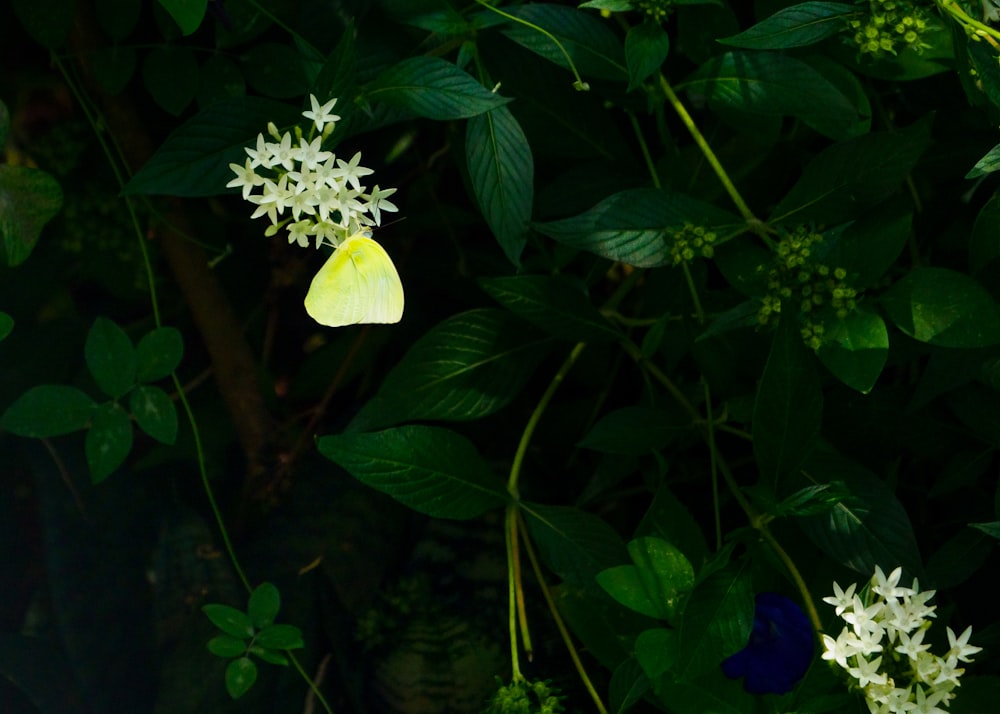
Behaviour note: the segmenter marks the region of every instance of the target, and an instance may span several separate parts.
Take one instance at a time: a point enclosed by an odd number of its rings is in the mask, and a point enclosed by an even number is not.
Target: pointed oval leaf
[[[851,313],[844,319],[833,318],[824,322],[826,340],[817,353],[820,360],[838,379],[859,392],[867,394],[872,389],[886,362],[889,350],[888,332],[882,318],[875,313],[862,309]]]
[[[246,657],[233,660],[228,666],[225,673],[225,682],[228,693],[233,699],[237,699],[244,695],[253,685],[256,681],[258,672],[256,664]]]
[[[969,243],[969,266],[972,273],[977,275],[981,272],[1000,256],[1000,191],[994,193],[980,211],[975,221]]]
[[[623,714],[640,701],[650,689],[650,683],[635,657],[626,660],[616,667],[612,675],[609,685],[609,711],[619,714]]]
[[[581,447],[609,453],[626,454],[643,454],[663,448],[679,435],[690,432],[692,426],[690,417],[680,412],[650,407],[635,406],[620,409],[603,416],[577,445]]]
[[[0,341],[6,338],[12,331],[15,325],[14,320],[10,315],[0,310]]]
[[[207,644],[208,651],[217,656],[225,658],[241,657],[246,653],[247,643],[245,640],[231,636],[232,635],[223,634],[212,638]]]
[[[181,30],[184,36],[192,34],[199,28],[206,13],[209,0],[159,0],[160,4],[165,8]]]
[[[520,263],[520,254],[524,247],[532,211],[534,167],[531,150],[524,133],[517,121],[505,105],[468,119],[466,130],[466,156],[471,184],[482,213],[508,259],[517,267]]]
[[[1000,169],[1000,144],[998,144],[983,156],[965,176],[966,179],[978,178],[994,172]]]
[[[255,90],[264,96],[280,99],[300,97],[308,91],[308,82],[303,65],[303,58],[291,45],[274,42],[262,42],[253,45],[246,54],[243,65],[244,74],[248,83]]]
[[[509,500],[501,482],[470,441],[455,432],[439,427],[409,425],[372,433],[348,433],[318,438],[317,445],[320,453],[339,465],[360,481],[394,498],[410,508],[434,517],[458,519],[472,518],[492,508],[502,506]]]
[[[179,364],[183,355],[183,339],[179,330],[172,327],[161,327],[153,330],[142,337],[136,347],[137,371],[136,376],[139,382],[151,382],[169,376]]]
[[[255,655],[263,661],[278,666],[288,666],[289,660],[281,651],[268,649],[257,645],[252,645],[249,650],[251,654]]]
[[[635,539],[628,544],[628,551],[635,565],[619,566],[603,571],[597,575],[597,582],[616,600],[626,606],[648,616],[675,623],[685,600],[694,585],[694,569],[682,552],[666,541],[656,537],[647,536]]]
[[[230,606],[212,603],[202,606],[202,611],[215,626],[230,636],[243,639],[247,639],[253,636],[254,628],[252,620],[246,613]]]
[[[11,404],[0,419],[0,427],[22,437],[44,438],[61,435],[86,428],[90,422],[96,404],[89,395],[73,387],[58,385],[43,385],[31,389]]]
[[[154,101],[172,115],[179,116],[196,96],[199,79],[199,68],[192,48],[169,45],[155,48],[147,54],[142,67],[143,80]]]
[[[100,316],[95,321],[88,333],[85,345],[84,354],[88,368],[99,388],[112,398],[117,399],[127,393],[135,385],[136,371],[136,351],[130,338],[115,322]]]
[[[129,394],[129,408],[137,423],[142,430],[151,437],[164,444],[171,445],[175,443],[178,430],[178,418],[176,409],[170,397],[161,389],[154,386],[140,385]]]
[[[629,76],[628,91],[640,86],[644,80],[659,71],[669,52],[669,37],[658,22],[653,21],[647,17],[644,21],[630,28],[625,38],[625,53]]]
[[[677,664],[679,640],[677,631],[664,628],[657,628],[643,631],[636,640],[635,645],[636,658],[644,673],[649,680],[654,681],[674,668]]]
[[[437,120],[447,120],[467,118],[489,111],[511,101],[485,88],[470,75],[453,64],[437,57],[422,56],[407,59],[391,67],[380,75],[374,83],[367,88],[366,98],[404,108],[419,116]]]
[[[740,564],[728,566],[710,575],[695,588],[685,609],[680,628],[679,660],[683,679],[689,680],[719,666],[722,660],[743,648],[749,639],[753,624],[754,602],[748,566],[745,559]]]
[[[131,450],[133,439],[131,422],[125,410],[115,403],[108,403],[94,408],[92,422],[85,439],[85,451],[92,482],[98,483],[110,475],[124,462]]]
[[[259,629],[272,624],[280,609],[280,594],[277,587],[268,581],[258,585],[251,594],[249,599],[247,612],[255,627]]]
[[[748,49],[784,49],[810,45],[844,31],[846,25],[845,20],[851,16],[860,14],[859,8],[855,5],[834,2],[813,1],[797,4],[783,9],[737,35],[717,40],[721,43]]]
[[[0,234],[7,264],[12,267],[20,264],[28,258],[37,242],[42,229],[59,211],[63,202],[63,195],[60,184],[50,175],[43,170],[0,164]]]
[[[304,645],[301,630],[297,627],[285,624],[273,624],[265,627],[257,633],[254,639],[256,645],[266,649],[302,649]]]
[[[881,301],[891,319],[903,332],[917,340],[940,346],[961,348],[982,347],[1000,343],[1000,310],[989,292],[971,277],[951,270],[940,268],[922,268],[915,270],[892,286],[882,297]]]
[[[504,311],[493,309],[479,309],[460,314],[445,320],[431,329],[413,345],[400,362],[387,376],[373,399],[362,408],[350,425],[350,429],[372,429],[416,419],[471,420],[491,414],[506,405],[517,395],[547,351],[548,338],[527,327],[523,321]]]
[[[566,280],[556,276],[521,275],[512,277],[482,278],[478,282],[488,294],[513,313],[556,337],[572,341],[595,342],[605,342],[619,339],[621,335],[600,313],[592,304],[584,291],[576,287]]]

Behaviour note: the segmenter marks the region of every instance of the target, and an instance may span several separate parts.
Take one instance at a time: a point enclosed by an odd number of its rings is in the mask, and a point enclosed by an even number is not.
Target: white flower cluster
[[[322,151],[322,143],[331,133],[341,117],[331,112],[337,100],[332,99],[321,106],[315,96],[310,95],[311,109],[303,112],[303,116],[314,121],[308,137],[303,137],[301,129],[295,126],[295,140],[288,131],[281,135],[273,123],[268,123],[268,134],[276,141],[267,142],[263,134],[258,134],[256,147],[245,149],[248,156],[243,167],[234,163],[228,165],[237,176],[226,186],[241,188],[244,199],[257,206],[252,218],[266,215],[271,223],[266,232],[270,237],[287,225],[289,241],[306,248],[313,238],[317,249],[325,242],[335,247],[348,238],[360,233],[369,233],[371,227],[380,225],[382,212],[396,212],[398,208],[386,199],[397,189],[380,189],[377,184],[369,192],[360,179],[374,172],[360,165],[360,151],[347,161],[337,158],[332,151]],[[256,187],[261,187],[261,193],[253,193]]]
[[[968,644],[972,629],[968,627],[958,638],[949,626],[947,632],[950,648],[943,658],[933,654],[922,640],[937,607],[927,604],[936,591],[920,592],[916,578],[909,588],[899,586],[902,569],[897,567],[887,578],[877,565],[865,600],[855,593],[855,583],[845,591],[834,582],[834,596],[823,598],[847,624],[836,639],[824,634],[824,659],[834,662],[855,680],[854,685],[864,692],[871,714],[945,714],[964,669],[957,666],[961,662],[971,662],[971,656],[982,649]]]

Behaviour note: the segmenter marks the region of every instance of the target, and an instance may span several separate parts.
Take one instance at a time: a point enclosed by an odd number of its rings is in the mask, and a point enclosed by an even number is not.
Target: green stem
[[[511,658],[511,682],[518,682],[524,679],[519,666],[519,661],[516,596],[516,578],[513,565],[515,545],[513,541],[516,515],[516,503],[512,502],[507,507],[505,515],[505,542],[508,567],[508,624]]]
[[[631,357],[659,382],[691,417],[693,422],[698,423],[702,418],[690,401],[660,368],[650,360],[643,356],[640,348],[630,341],[624,340],[619,343],[628,352]]]
[[[627,114],[640,147],[640,149],[648,170],[654,187],[658,189],[661,188],[661,183],[647,144],[636,117],[633,112],[627,110]]]
[[[723,544],[721,522],[721,512],[718,483],[717,446],[715,440],[715,428],[710,389],[707,381],[703,380],[703,385],[706,410],[706,419],[705,430],[707,435],[710,458],[710,469],[716,542],[716,551],[721,550]]]
[[[705,314],[695,285],[690,270],[689,265],[687,261],[682,261],[681,266],[685,279],[695,310],[696,318],[701,325],[705,322]]]
[[[988,25],[969,16],[961,6],[953,0],[938,0],[938,5],[942,10],[950,15],[960,24],[967,28],[973,28],[972,35],[978,37],[989,40],[1000,40],[1000,31]],[[990,43],[996,48],[1000,49],[995,41]]]

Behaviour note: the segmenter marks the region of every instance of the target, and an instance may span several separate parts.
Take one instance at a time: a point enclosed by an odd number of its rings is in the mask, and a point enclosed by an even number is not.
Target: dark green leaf
[[[511,101],[485,88],[468,74],[451,63],[436,57],[420,56],[407,59],[389,68],[368,88],[366,96],[370,99],[406,109],[419,116],[439,120],[446,120],[468,118],[491,110]]]
[[[904,129],[892,132],[874,132],[828,147],[811,161],[796,184],[773,211],[770,222],[839,224],[860,214],[865,209],[882,201],[898,190],[930,141],[930,115]]]
[[[87,394],[73,387],[57,385],[45,385],[32,388],[15,401],[4,413],[0,422],[2,428],[18,436],[40,438],[57,436],[86,428],[90,422],[95,403]]]
[[[861,13],[856,5],[832,2],[812,1],[798,4],[780,10],[773,15],[737,35],[717,40],[724,44],[749,49],[784,49],[810,45],[837,34],[845,30],[847,18]]]
[[[571,341],[601,342],[617,340],[622,335],[600,313],[592,304],[583,290],[558,276],[521,275],[512,277],[482,278],[478,282],[488,294],[513,313],[554,336]]]
[[[625,53],[629,76],[628,91],[641,85],[644,80],[659,71],[669,52],[669,37],[660,25],[648,18],[629,29],[625,41]]]
[[[247,613],[258,630],[272,624],[280,609],[280,594],[277,587],[268,581],[257,586],[251,594],[249,599]]]
[[[94,407],[92,418],[92,422],[85,439],[85,451],[92,482],[97,483],[105,479],[121,465],[131,451],[133,439],[131,422],[126,411],[114,402]]]
[[[267,649],[300,649],[304,647],[301,630],[295,626],[283,624],[273,624],[265,627],[254,637],[255,644]]]
[[[972,273],[977,274],[981,272],[1000,256],[1000,191],[994,193],[980,211],[974,224],[969,245],[969,266]]]
[[[237,699],[244,695],[255,683],[257,676],[257,667],[249,658],[243,657],[232,661],[228,666],[225,673],[225,682],[228,693],[233,699]]]
[[[941,268],[919,268],[907,275],[889,289],[882,297],[882,303],[891,320],[906,334],[920,341],[946,347],[981,347],[1000,343],[1000,310],[990,294],[974,279],[961,273]]]
[[[227,57],[220,55],[213,55],[201,66],[198,99],[199,106],[203,108],[216,101],[241,97],[246,94],[246,83],[242,72],[237,64]]]
[[[137,362],[136,375],[137,380],[141,382],[152,382],[168,376],[179,364],[183,355],[183,339],[178,329],[171,327],[161,327],[153,330],[142,337],[136,348],[136,358]]]
[[[350,433],[318,438],[317,445],[320,453],[344,468],[360,481],[389,495],[410,508],[435,517],[461,519],[471,518],[507,502],[508,498],[501,481],[469,441],[457,433],[438,427],[410,425],[373,433]]]
[[[888,332],[882,318],[877,314],[860,308],[843,318],[832,317],[824,321],[825,339],[817,354],[821,362],[841,381],[860,392],[867,394],[873,387],[887,360],[889,348]]]
[[[414,344],[395,368],[387,375],[375,397],[362,408],[350,425],[350,429],[371,429],[416,419],[471,420],[491,414],[509,403],[519,392],[545,354],[548,338],[544,338],[510,313],[494,309],[481,309],[459,314],[436,325]]]
[[[675,623],[685,599],[694,585],[694,571],[690,563],[678,549],[664,540],[654,537],[640,537],[628,543],[628,551],[635,565],[619,565],[600,572],[596,575],[598,584],[616,600],[631,609],[651,617]]]
[[[672,714],[703,714],[707,712],[714,714],[751,714],[754,698],[746,695],[742,688],[729,688],[716,686],[716,682],[706,683],[677,682],[668,680],[656,689],[659,699],[671,702]]]
[[[974,167],[966,174],[965,178],[969,179],[978,178],[990,174],[1000,169],[1000,144],[994,147],[976,163]]]
[[[208,0],[159,0],[160,4],[164,7],[180,28],[184,36],[192,34],[199,28],[207,10]]]
[[[667,486],[661,486],[656,492],[652,502],[636,529],[636,535],[652,535],[657,536],[671,543],[680,549],[698,571],[708,556],[709,550],[701,527],[688,509],[671,491]]]
[[[620,409],[603,416],[577,445],[581,447],[610,453],[627,454],[642,454],[663,448],[678,436],[690,432],[692,428],[691,418],[682,412],[649,407],[633,406]]]
[[[8,314],[6,312],[0,311],[0,341],[6,338],[13,330],[15,323],[13,318]]]
[[[18,19],[33,40],[50,50],[56,50],[65,43],[73,24],[77,0],[12,0],[10,5]]]
[[[124,90],[135,73],[137,62],[135,47],[127,45],[116,45],[110,47],[95,49],[91,55],[91,66],[95,78],[109,95],[117,95]]]
[[[289,660],[281,651],[268,649],[256,645],[252,645],[249,651],[254,655],[266,662],[278,666],[288,666]]]
[[[684,89],[704,95],[711,105],[766,115],[787,115],[797,117],[820,133],[835,139],[844,139],[857,134],[854,128],[861,118],[852,102],[816,70],[804,62],[784,54],[771,52],[742,52],[736,51],[712,58],[682,85]]]
[[[46,172],[36,169],[2,164],[0,168],[0,232],[7,265],[16,267],[28,258],[36,244],[44,225],[55,216],[63,205],[63,195],[59,183]]]
[[[1000,541],[1000,521],[993,521],[995,522],[977,523],[969,523],[970,527],[975,528],[992,537]]]
[[[207,644],[209,651],[217,656],[225,658],[241,657],[246,653],[247,643],[244,639],[237,638],[229,635],[223,634],[212,638]]]
[[[163,194],[177,196],[208,196],[227,192],[225,186],[234,177],[228,163],[237,163],[242,166],[246,158],[245,147],[254,144],[256,137],[271,120],[279,127],[294,125],[299,115],[297,109],[271,100],[254,97],[241,97],[215,102],[176,129],[125,187],[124,194]]]
[[[657,680],[676,666],[679,653],[679,645],[678,634],[676,630],[660,628],[643,631],[636,640],[635,645],[636,658],[647,678],[652,681]]]
[[[252,637],[254,633],[253,622],[247,614],[235,608],[220,604],[207,604],[201,607],[203,612],[214,625],[227,634],[235,638],[248,639]]]
[[[99,388],[108,395],[115,399],[122,397],[135,385],[136,373],[136,351],[130,338],[115,322],[103,317],[98,317],[87,334],[84,353],[87,366]]]
[[[926,572],[930,582],[937,590],[950,590],[969,580],[983,565],[996,548],[996,542],[990,539],[985,532],[974,528],[963,528],[931,555],[927,561]]]
[[[249,85],[262,95],[277,99],[298,98],[307,92],[308,84],[305,74],[301,55],[290,45],[272,42],[262,42],[251,47],[244,59],[244,74]]]
[[[848,273],[847,281],[853,288],[865,288],[875,285],[896,261],[912,233],[912,214],[907,211],[895,210],[892,202],[888,202],[876,212],[848,225],[831,241],[822,261],[831,268],[844,268]]]
[[[812,359],[803,344],[798,325],[793,312],[782,315],[759,386],[754,406],[752,430],[754,451],[761,477],[773,487],[796,470],[812,449],[819,430],[822,416],[823,396],[819,379],[813,368]]]
[[[468,119],[466,135],[466,156],[471,184],[482,213],[508,259],[517,267],[520,263],[520,255],[524,247],[532,209],[534,168],[531,150],[523,131],[517,121],[505,105]]]
[[[139,19],[143,5],[142,0],[96,0],[95,5],[95,12],[103,30],[114,40],[124,40],[134,29]]]
[[[635,658],[629,658],[616,667],[612,675],[609,687],[609,711],[613,714],[623,714],[640,701],[649,689],[649,681]]]
[[[504,29],[504,34],[517,43],[563,68],[570,68],[564,53],[569,55],[577,69],[585,77],[622,81],[627,77],[623,49],[619,39],[604,23],[589,14],[574,8],[543,3],[507,7],[505,10],[521,20],[546,30],[558,39],[563,48],[558,47],[548,35],[539,32],[537,28],[518,24],[511,24]]]
[[[695,588],[685,609],[680,629],[680,660],[684,678],[689,680],[711,669],[717,668],[723,659],[742,649],[749,639],[753,623],[754,603],[748,568],[745,561],[737,566],[729,566],[712,574]]]
[[[534,225],[538,231],[565,245],[592,252],[603,257],[640,267],[656,267],[672,263],[667,229],[679,229],[688,223],[709,228],[739,224],[739,219],[715,207],[679,193],[644,188],[627,190],[608,197],[584,213],[570,218]]]
[[[155,386],[139,385],[129,395],[129,408],[138,425],[146,434],[164,444],[171,445],[175,443],[178,429],[178,420],[176,408],[168,395],[161,389]]]
[[[156,103],[172,115],[179,116],[196,96],[199,79],[199,69],[192,48],[170,45],[155,48],[147,54],[143,64],[142,72],[145,85]]]
[[[10,113],[6,104],[0,99],[0,148],[5,147],[10,129]]]

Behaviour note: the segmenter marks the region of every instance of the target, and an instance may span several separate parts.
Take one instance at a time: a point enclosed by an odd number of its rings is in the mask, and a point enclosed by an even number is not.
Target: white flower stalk
[[[899,586],[902,568],[896,568],[887,577],[877,565],[865,598],[855,593],[856,586],[852,584],[846,591],[834,582],[834,595],[823,600],[836,608],[836,613],[846,624],[836,639],[823,634],[824,651],[822,658],[835,664],[852,679],[852,687],[863,692],[871,714],[945,714],[964,670],[958,666],[959,662],[967,663],[981,648],[968,644],[971,626],[958,636],[948,627],[947,632],[950,649],[943,657],[934,655],[922,640],[937,607],[927,604],[935,591],[920,592],[918,582],[914,580],[911,587]]]

